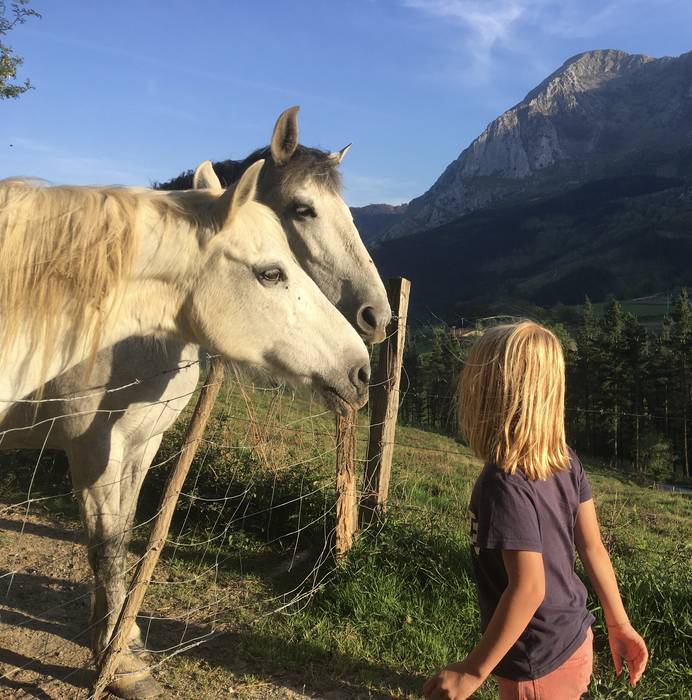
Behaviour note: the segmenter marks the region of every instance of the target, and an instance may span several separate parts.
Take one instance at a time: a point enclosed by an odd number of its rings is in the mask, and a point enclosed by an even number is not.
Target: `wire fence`
[[[190,400],[204,387],[188,382],[179,392],[161,391],[160,385],[199,368],[199,361],[183,361],[112,387],[108,382],[69,395],[46,395],[17,402],[18,411],[0,426],[0,464],[0,562],[0,634],[5,652],[0,651],[0,696],[22,692],[51,697],[92,697],[91,655],[101,656],[112,641],[111,632],[128,595],[127,584],[147,553],[146,534],[161,513],[158,498],[168,471],[185,449],[182,432],[190,414]],[[115,680],[146,675],[170,659],[230,631],[244,629],[279,611],[299,611],[335,573],[337,503],[333,466],[343,438],[335,434],[333,416],[308,397],[292,393],[283,386],[263,386],[235,371],[226,381],[178,501],[161,565],[157,568],[138,619],[139,631]],[[365,449],[369,429],[382,424],[365,412],[358,419],[359,452],[354,456],[361,473],[368,461]],[[72,486],[55,456],[55,447],[67,450]],[[386,384],[383,380],[373,382],[371,390]],[[398,404],[398,385],[392,391]],[[379,449],[393,446],[393,438]],[[405,322],[405,313],[394,322]]]
[[[334,432],[328,430],[330,419],[305,398],[291,396],[282,388],[259,388],[236,377],[228,381],[193,469],[188,489],[182,492],[174,525],[167,542],[166,561],[154,580],[147,601],[147,612],[140,617],[144,645],[154,658],[148,664],[153,667],[233,627],[308,600],[329,574],[326,564],[333,552],[333,476]],[[14,692],[28,685],[46,692],[76,680],[87,660],[80,645],[118,611],[111,607],[87,624],[86,602],[98,591],[85,564],[84,550],[94,566],[106,568],[106,575],[113,575],[112,565],[98,557],[105,540],[93,531],[85,549],[78,544],[74,517],[68,519],[65,531],[50,532],[55,509],[75,515],[74,501],[79,501],[84,517],[89,517],[86,501],[137,481],[136,469],[122,469],[113,477],[85,487],[62,488],[56,493],[46,493],[45,473],[52,465],[48,456],[49,428],[34,454],[4,453],[1,477],[4,486],[0,514],[4,530],[0,544],[5,571],[0,572],[3,638],[10,655],[0,666],[0,687]],[[118,523],[110,526],[111,556],[123,557],[119,586],[124,586],[144,554],[139,550],[144,532],[159,513],[150,506],[165,471],[181,452],[179,428],[174,427],[153,464],[138,464],[150,477],[135,521],[137,498],[121,503]],[[241,557],[254,555],[272,570],[292,570],[304,555],[301,542],[309,535],[310,567],[284,590],[268,588],[248,597],[241,585],[247,573]],[[39,420],[30,425],[12,427],[0,432],[0,440],[8,442],[8,434],[35,431],[48,421]],[[48,661],[65,654],[71,648],[74,661],[60,670]],[[50,419],[50,425],[82,416],[82,411],[71,411]],[[149,413],[157,403],[123,409],[123,413],[135,418],[138,410]],[[140,378],[121,387],[99,389],[105,394],[147,383]],[[84,619],[77,626],[59,623],[77,612]],[[271,448],[271,461],[257,459],[263,443]],[[185,392],[162,403],[191,399],[194,392]],[[121,551],[132,537],[134,551],[126,559]],[[40,593],[46,588],[65,595],[50,595],[46,605]],[[45,557],[56,543],[55,535],[63,538],[53,556]],[[243,408],[251,391],[253,415]],[[284,484],[281,474],[297,474]],[[195,590],[194,602],[183,602]],[[124,530],[119,524],[134,521]],[[96,531],[109,527],[101,522]]]
[[[0,427],[0,447],[7,449],[20,442],[35,447],[33,453],[12,451],[0,454],[0,697],[92,697],[92,647],[102,651],[127,593],[127,584],[146,552],[146,534],[159,513],[158,498],[169,469],[183,451],[182,436],[198,386],[154,400],[108,409],[77,410],[79,401],[146,389],[163,377],[197,368],[199,363],[187,361],[117,386],[93,386],[77,395],[26,400],[28,422]],[[229,373],[180,497],[162,561],[155,572],[138,621],[141,636],[132,647],[140,667],[153,669],[222,635],[248,629],[270,615],[300,611],[334,576],[336,509],[334,466],[339,444],[332,417],[309,396],[293,393],[285,387],[260,385],[238,373]],[[104,417],[103,431],[124,419],[148,435],[134,459],[100,457],[103,473],[81,475],[78,464],[72,463],[72,487],[52,449],[57,434],[66,435],[64,424],[87,415]],[[451,460],[468,460],[468,453],[394,438],[390,444],[403,454],[443,455]],[[383,425],[365,411],[358,417],[356,462],[362,475],[367,461],[367,434],[374,425]],[[157,415],[180,414],[159,445],[164,428]],[[409,388],[405,374],[400,388],[393,389],[400,404]],[[61,409],[46,418],[33,409],[49,405]],[[398,503],[397,510],[425,511],[419,507]],[[85,537],[79,524],[78,509],[89,533]]]

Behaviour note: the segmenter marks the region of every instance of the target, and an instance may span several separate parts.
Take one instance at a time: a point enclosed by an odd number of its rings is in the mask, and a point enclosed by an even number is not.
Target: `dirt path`
[[[34,506],[27,516],[20,507],[9,508],[0,501],[0,698],[38,698],[42,700],[71,700],[88,697],[93,674],[86,629],[89,610],[91,577],[78,523]],[[391,696],[373,695],[362,687],[352,688],[346,683],[332,678],[329,669],[314,669],[301,675],[290,670],[267,677],[248,659],[234,653],[235,637],[229,635],[208,641],[195,649],[170,659],[156,669],[155,675],[166,690],[165,697],[183,700],[285,698],[292,700],[323,698],[330,700]],[[177,643],[186,632],[190,636],[206,630],[202,627],[176,621],[160,627],[152,636],[155,648]],[[165,566],[160,564],[156,576],[168,576]]]
[[[7,510],[0,517],[0,655],[0,698],[77,698],[88,694],[86,690],[91,679],[90,666],[91,658],[83,632],[89,612],[89,592],[90,573],[77,526],[59,522],[53,517],[38,513],[36,508],[24,520],[24,514],[17,509]]]

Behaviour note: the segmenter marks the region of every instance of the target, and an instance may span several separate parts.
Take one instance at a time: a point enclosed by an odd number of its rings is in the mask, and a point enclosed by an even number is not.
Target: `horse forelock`
[[[269,244],[277,247],[279,251],[289,252],[290,250],[280,221],[275,212],[269,207],[256,200],[248,203],[241,208],[238,215],[238,219],[234,220],[235,225],[240,231],[230,231],[231,235],[247,236],[251,235],[257,238],[256,244],[264,245]]]

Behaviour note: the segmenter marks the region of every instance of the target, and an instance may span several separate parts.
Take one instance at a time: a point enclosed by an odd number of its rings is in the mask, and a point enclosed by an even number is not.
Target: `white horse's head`
[[[274,128],[270,147],[258,150],[237,166],[242,170],[260,158],[267,160],[259,179],[257,199],[272,209],[279,217],[290,246],[301,265],[332,303],[336,305],[367,342],[379,342],[384,339],[385,329],[391,318],[391,312],[386,292],[376,268],[361,239],[349,209],[341,195],[341,180],[338,168],[350,145],[334,154],[298,145],[298,107],[292,107],[280,115]],[[219,179],[209,163],[195,177],[195,186],[222,188]]]
[[[257,182],[264,161],[256,161],[244,174],[233,190],[221,191],[211,199],[215,233],[206,243],[196,284],[191,290],[185,308],[187,319],[201,345],[243,364],[261,367],[294,383],[306,384],[316,389],[330,408],[342,413],[346,406],[359,407],[366,402],[370,368],[366,347],[354,329],[324,295],[297,262],[286,241],[286,235],[273,211],[256,200]],[[203,164],[195,175],[195,187],[217,187],[205,180],[211,165]]]

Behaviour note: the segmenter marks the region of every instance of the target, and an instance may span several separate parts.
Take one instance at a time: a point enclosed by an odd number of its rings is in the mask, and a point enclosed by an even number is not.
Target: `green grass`
[[[227,495],[227,501],[209,502],[181,498],[172,535],[186,546],[167,550],[159,570],[167,585],[152,585],[144,606],[203,629],[212,622],[228,631],[227,638],[167,661],[164,675],[179,697],[217,697],[229,687],[252,690],[274,679],[314,690],[346,689],[361,697],[417,697],[425,677],[450,662],[463,658],[479,636],[475,588],[471,577],[465,507],[480,465],[461,444],[441,435],[404,427],[398,429],[387,521],[363,533],[348,557],[337,563],[329,559],[299,589],[311,594],[277,613],[276,609],[296,598],[293,590],[311,571],[333,521],[334,455],[333,418],[328,415],[305,417],[318,409],[300,400],[275,402],[270,395],[254,395],[258,425],[268,427],[261,435],[269,465],[247,447],[249,426],[241,398],[230,392],[219,405],[205,444],[192,467],[185,491],[207,499]],[[692,639],[692,499],[660,492],[630,481],[625,475],[588,465],[604,537],[612,557],[630,617],[647,641],[651,655],[650,665],[633,698],[689,698]],[[597,656],[590,697],[598,700],[631,697],[625,682],[614,678],[598,601],[591,595],[588,604],[598,619],[594,627]],[[166,469],[156,469],[148,478],[141,515],[152,512]],[[188,610],[220,596],[227,602],[211,614],[187,615]],[[178,449],[180,428],[167,437],[162,456]],[[496,697],[492,680],[474,696],[482,699]],[[214,574],[191,580],[211,565]],[[144,531],[132,547],[141,553]],[[228,498],[245,491],[243,501]]]
[[[235,653],[264,678],[286,673],[315,684],[327,674],[333,683],[378,696],[416,697],[426,676],[470,651],[479,635],[475,588],[471,577],[465,508],[480,465],[463,446],[445,436],[405,427],[398,430],[388,517],[382,527],[363,533],[346,561],[322,567],[328,581],[317,588],[310,601],[263,618],[236,638]],[[692,500],[637,485],[622,474],[595,467],[589,470],[604,533],[632,620],[647,640],[651,654],[650,667],[636,693],[637,698],[684,698],[692,681],[690,667],[692,578],[689,567],[692,529]],[[298,446],[300,433],[282,435],[280,446],[289,455],[320,459],[293,468],[278,481],[249,462],[259,500],[268,500],[271,480],[275,503],[281,503],[308,483],[322,489],[314,500],[303,504],[306,512],[318,517],[333,486],[333,455],[328,450],[331,419],[324,417],[310,423],[316,438]],[[265,597],[290,588],[312,563],[292,577],[271,577],[269,561],[288,554],[293,547],[319,549],[323,540],[323,519],[296,544],[291,534],[298,513],[294,510],[276,515],[270,534],[263,523],[245,524],[250,535],[241,545],[247,552],[245,576],[252,571]],[[630,696],[625,682],[614,678],[598,601],[591,594],[589,606],[598,619],[594,629],[597,654],[591,697],[601,699]],[[492,680],[477,693],[478,698],[496,697]],[[279,541],[267,548],[261,542],[278,537]]]
[[[266,623],[277,643],[275,651],[286,666],[306,660],[294,654],[309,640],[311,662],[339,660],[338,673],[375,691],[415,695],[424,677],[449,662],[463,658],[479,637],[474,588],[470,573],[465,511],[471,485],[479,466],[462,447],[443,437],[401,428],[398,440],[414,447],[399,448],[396,458],[393,495],[387,522],[380,531],[365,534],[331,584],[319,593],[309,607],[296,614],[283,615]],[[689,656],[692,637],[690,553],[692,501],[653,491],[625,481],[617,474],[595,471],[591,476],[604,531],[631,618],[648,641],[652,663],[635,696],[641,698],[684,698],[692,681]],[[612,673],[605,633],[597,601],[592,595],[588,604],[597,617],[595,628],[597,659],[591,694],[593,698],[628,697],[628,688]],[[495,697],[491,682],[476,695],[480,698]]]

